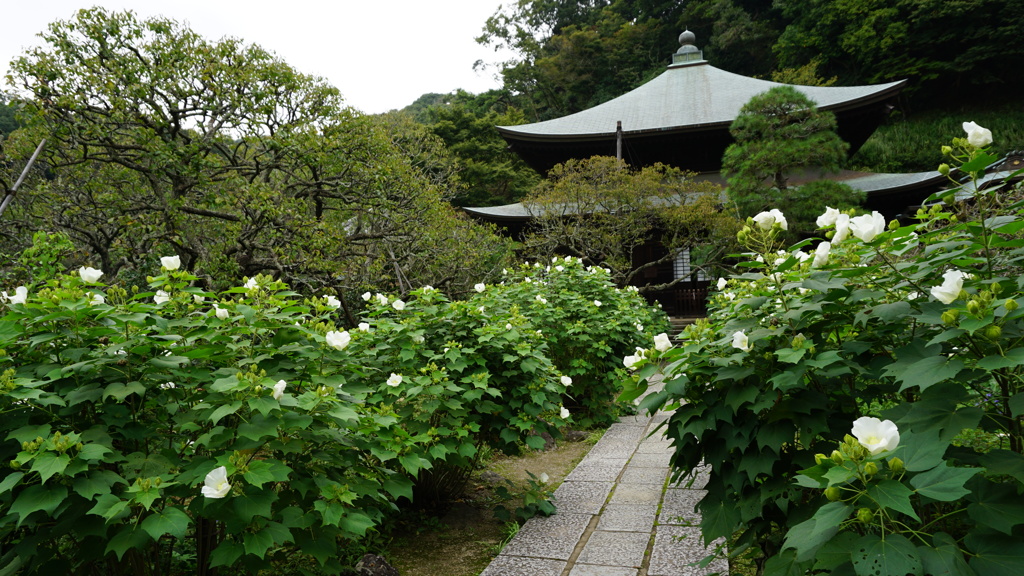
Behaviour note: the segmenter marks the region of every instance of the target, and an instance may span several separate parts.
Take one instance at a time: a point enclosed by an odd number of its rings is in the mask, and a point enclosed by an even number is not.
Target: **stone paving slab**
[[[658,523],[665,524],[691,525],[700,524],[700,514],[695,510],[696,504],[706,495],[704,490],[681,489],[669,488],[665,492]]]
[[[699,527],[668,526],[660,525],[656,529],[655,541],[647,574],[649,576],[702,576],[716,573],[721,574],[728,574],[728,562],[721,558],[716,559],[703,569],[695,565],[712,552],[703,546]]]
[[[703,496],[708,477],[706,469],[669,483],[671,443],[655,425],[669,418],[670,413],[659,413],[653,417],[627,415],[611,426],[555,492],[557,514],[551,517],[531,519],[480,576],[702,576],[714,573],[728,574],[728,562],[718,557],[703,569],[694,565],[709,554],[701,542],[699,527],[684,524],[700,522],[694,506]]]
[[[655,467],[668,469],[670,462],[670,453],[636,453],[630,461],[630,466],[645,467]]]
[[[638,570],[631,567],[604,566],[589,564],[581,564],[577,563],[573,567],[568,576],[637,576]]]
[[[617,480],[625,465],[626,461],[623,458],[621,463],[617,465],[604,465],[596,462],[592,464],[582,463],[575,468],[564,480],[568,482],[612,482]]]
[[[620,481],[625,484],[629,484],[633,485],[640,484],[648,484],[655,485],[660,487],[664,485],[669,472],[667,468],[653,468],[629,466],[622,474]]]
[[[657,505],[660,501],[662,496],[663,490],[662,486],[647,484],[635,484],[635,485],[620,483],[615,489],[609,502],[611,504],[650,504]]]
[[[652,533],[657,511],[657,505],[617,504],[609,503],[601,514],[597,530],[610,531],[644,532],[648,534]]]
[[[563,482],[555,492],[555,504],[559,513],[566,512],[595,515],[600,513],[612,489],[614,482]]]
[[[588,564],[596,564],[606,566],[614,566],[639,568],[642,564],[648,543],[651,537],[650,533],[630,532],[615,532],[595,531],[590,536],[577,562]]]
[[[560,510],[558,514],[548,517],[535,517],[526,522],[509,544],[502,552],[509,555],[568,560],[572,554],[577,543],[589,524],[593,516],[588,514],[575,514]]]
[[[493,560],[479,576],[560,576],[568,563],[562,561],[515,556],[501,554]]]

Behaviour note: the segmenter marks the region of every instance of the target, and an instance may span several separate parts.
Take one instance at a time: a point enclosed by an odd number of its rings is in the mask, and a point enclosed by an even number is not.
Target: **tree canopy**
[[[717,67],[742,75],[800,80],[809,64],[818,70],[810,76],[814,84],[835,77],[842,86],[909,79],[909,91],[917,101],[935,100],[936,94],[919,88],[945,86],[984,86],[1003,89],[1021,88],[1014,66],[1024,53],[1024,46],[1014,40],[1024,34],[1024,6],[1018,0],[966,0],[959,2],[908,0],[699,0],[688,2],[649,0],[519,0],[504,5],[488,20],[477,42],[511,50],[514,56],[496,64],[504,79],[504,88],[514,95],[531,121],[544,120],[589,108],[629,91],[664,70],[677,46],[676,37],[686,28],[696,33],[706,58]]]
[[[637,285],[643,291],[664,290],[684,279],[678,278],[666,283],[647,283],[646,273],[673,262],[688,250],[701,251],[704,257],[701,262],[694,263],[694,270],[700,269],[702,263],[712,264],[728,251],[739,223],[729,212],[721,209],[721,190],[717,185],[693,180],[693,175],[661,164],[633,170],[622,161],[611,157],[594,157],[581,160],[572,160],[554,167],[548,177],[523,202],[534,218],[534,223],[525,241],[526,249],[545,259],[557,254],[576,256],[589,264],[610,268],[612,280],[620,286]],[[642,247],[654,243],[659,244],[659,255],[634,261],[634,253]]]
[[[337,90],[321,78],[300,74],[268,50],[230,38],[211,43],[178,22],[162,18],[139,20],[132,13],[93,9],[80,11],[72,20],[55,22],[41,35],[44,43],[12,62],[12,77],[23,92],[27,126],[7,145],[24,155],[41,137],[49,140],[44,161],[54,177],[38,180],[22,200],[39,228],[54,227],[64,231],[96,258],[108,274],[134,270],[144,274],[157,252],[179,254],[190,270],[201,260],[211,277],[234,277],[270,271],[299,288],[357,291],[380,278],[392,289],[407,289],[410,284],[451,282],[479,262],[471,252],[445,270],[430,269],[431,260],[409,252],[415,247],[434,251],[444,246],[464,246],[458,236],[476,238],[478,248],[504,251],[501,241],[458,216],[443,202],[449,177],[436,141],[409,134],[396,136],[395,127],[347,108]]]
[[[762,211],[784,206],[795,226],[794,232],[814,230],[813,222],[823,205],[844,208],[858,205],[863,199],[863,193],[836,182],[794,185],[790,180],[800,170],[837,171],[845,158],[848,147],[835,133],[836,121],[832,112],[818,110],[811,99],[791,86],[780,86],[754,97],[744,105],[729,129],[736,142],[728,147],[723,157],[723,175],[727,176],[729,199],[737,205],[740,217],[750,217]]]

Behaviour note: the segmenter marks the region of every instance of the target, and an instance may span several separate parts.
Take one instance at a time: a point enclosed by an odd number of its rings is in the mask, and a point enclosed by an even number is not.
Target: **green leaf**
[[[1019,494],[1016,484],[999,484],[979,477],[971,480],[968,487],[973,491],[967,498],[971,503],[967,509],[969,516],[980,525],[992,528],[1008,535],[1012,535],[1013,527],[1024,523],[1024,498]]]
[[[907,470],[914,472],[929,470],[941,464],[950,442],[940,440],[937,429],[927,433],[916,433],[909,431],[900,433],[900,441],[895,455],[903,461]]]
[[[261,559],[265,556],[267,550],[274,544],[272,534],[264,529],[257,532],[245,532],[242,536],[245,553],[254,555]]]
[[[851,559],[855,570],[858,576],[922,575],[922,564],[915,547],[907,538],[899,534],[887,534],[884,540],[879,536],[874,534],[868,534],[858,540],[851,554]]]
[[[222,417],[235,413],[241,406],[241,401],[236,400],[224,405],[223,405],[214,410],[214,411],[209,418],[213,424],[217,424]]]
[[[273,482],[286,482],[292,469],[276,460],[255,460],[249,464],[248,469],[243,475],[244,480],[260,488],[264,483]]]
[[[250,421],[241,423],[238,427],[238,432],[239,436],[256,441],[260,441],[264,438],[275,438],[278,436],[277,429],[277,419],[268,419],[261,415],[256,415]]]
[[[397,476],[393,478],[386,478],[383,482],[383,488],[393,497],[397,499],[404,497],[411,500],[413,496],[412,483],[409,479],[403,476]]]
[[[9,491],[16,486],[25,475],[25,473],[18,471],[14,471],[7,475],[0,483],[0,494],[3,494]]]
[[[908,302],[901,301],[897,302],[875,306],[870,314],[886,323],[890,323],[902,320],[911,310],[911,306]]]
[[[1024,478],[1024,455],[1008,450],[999,449],[993,450],[980,456],[978,464],[985,468],[989,474],[998,475],[1005,475],[1017,478]]]
[[[985,576],[1020,576],[1021,568],[1024,564],[1024,542],[1019,538],[1003,536],[997,532],[990,532],[978,530],[968,534],[965,540],[965,544],[968,550],[975,555],[969,559],[969,565],[977,574]]]
[[[910,482],[918,494],[940,501],[954,501],[971,492],[965,488],[963,484],[981,470],[977,468],[966,468],[950,467],[947,462],[946,464],[921,473],[913,477]]]
[[[896,480],[891,479],[887,479],[875,484],[871,485],[867,492],[868,496],[876,501],[880,506],[903,513],[911,517],[915,520],[920,521],[920,519],[910,502],[910,498],[913,492],[902,483]]]
[[[231,566],[245,553],[245,549],[242,544],[234,541],[225,539],[210,555],[210,567],[227,566]]]
[[[964,368],[964,362],[958,358],[950,358],[942,355],[938,355],[915,362],[909,365],[902,373],[897,376],[896,381],[903,383],[900,388],[900,392],[912,387],[918,387],[921,392],[940,382],[954,379]]]
[[[338,555],[337,546],[337,538],[325,529],[321,532],[328,532],[326,535],[319,535],[319,537],[312,537],[308,531],[300,531],[295,533],[295,541],[296,547],[304,553],[308,554],[317,560],[321,566]]]
[[[839,525],[849,517],[852,511],[852,507],[842,502],[831,502],[818,509],[812,518],[794,526],[787,532],[783,548],[794,548],[797,552],[797,560],[801,562],[813,559],[818,548],[833,537],[838,531]]]
[[[855,477],[857,473],[855,468],[851,468],[847,463],[835,466],[831,468],[824,474],[824,478],[828,481],[828,485],[832,486],[844,484],[848,482]]]
[[[1009,398],[1008,405],[1011,411],[1011,415],[1014,417],[1020,417],[1024,412],[1024,392],[1019,392]],[[1020,350],[1024,351],[1024,349],[1016,349]]]
[[[238,519],[245,523],[251,522],[253,518],[258,516],[268,518],[272,517],[272,510],[271,505],[278,498],[275,494],[268,490],[259,490],[247,489],[242,494],[231,497],[231,507],[236,512]]]
[[[121,527],[108,542],[105,553],[114,552],[120,560],[128,550],[135,548],[144,548],[150,543],[151,539],[147,532],[134,524],[126,524]]]
[[[350,510],[340,521],[338,524],[341,528],[356,536],[360,537],[364,536],[367,530],[375,526],[375,522],[367,516],[361,513]]]
[[[32,485],[19,493],[16,499],[11,505],[9,511],[13,514],[19,514],[18,527],[32,513],[40,510],[51,516],[56,509],[67,498],[67,489],[61,485],[52,486],[38,485]]]
[[[153,540],[157,540],[163,535],[168,534],[175,538],[183,538],[192,522],[191,518],[183,511],[179,508],[175,507],[168,507],[160,512],[148,515],[141,524],[141,528],[148,533]]]
[[[739,509],[734,503],[721,500],[718,500],[707,506],[699,506],[701,514],[701,530],[706,540],[710,541],[722,537],[731,537],[736,528],[740,524],[741,518]]]
[[[15,342],[24,331],[24,327],[18,322],[3,320],[5,321],[0,321],[0,348],[7,346],[9,342]]]
[[[158,368],[166,369],[171,368],[178,368],[182,365],[188,363],[190,359],[183,356],[164,356],[157,356],[149,360],[149,364],[150,364]]]
[[[990,371],[1005,368],[1016,367],[1024,365],[1024,348],[1017,347],[1009,350],[1003,355],[998,355],[986,356],[977,362],[977,367]]]
[[[969,567],[962,552],[956,542],[950,535],[940,531],[933,536],[933,543],[932,547],[924,546],[919,546],[918,551],[921,557],[924,570],[929,576],[976,576],[975,572]]]
[[[41,452],[34,457],[30,471],[39,473],[41,477],[41,481],[44,483],[51,477],[57,474],[61,474],[70,462],[70,458],[65,454],[57,454],[53,452]]]
[[[775,355],[778,357],[779,361],[792,364],[795,364],[799,362],[807,352],[807,348],[784,348],[775,351]]]
[[[105,470],[94,470],[87,476],[75,478],[72,484],[73,490],[86,499],[90,499],[99,494],[110,493],[110,487],[117,483],[126,483],[123,479],[113,471]]]
[[[332,526],[337,526],[345,512],[345,507],[338,502],[334,502],[322,500],[317,500],[314,504],[314,510],[320,513],[324,524]]]
[[[135,381],[127,383],[114,382],[105,387],[103,397],[106,398],[112,398],[118,401],[124,401],[130,394],[137,394],[141,396],[145,394],[147,388],[140,382]]]
[[[965,163],[960,168],[961,172],[967,173],[970,172],[977,172],[983,170],[999,159],[999,157],[985,152],[979,152],[977,156]]]
[[[430,462],[415,454],[406,454],[398,458],[404,470],[411,476],[416,476],[420,469],[425,469],[430,467]]]
[[[100,495],[95,499],[96,503],[87,513],[97,515],[104,517],[108,521],[115,518],[126,510],[129,503],[110,493],[105,493]]]

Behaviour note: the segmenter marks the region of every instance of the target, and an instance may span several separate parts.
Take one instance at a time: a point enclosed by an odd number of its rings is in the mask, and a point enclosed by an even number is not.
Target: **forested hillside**
[[[677,37],[685,28],[694,32],[706,59],[719,69],[796,84],[858,85],[905,79],[909,82],[890,121],[852,162],[850,167],[880,171],[912,171],[932,169],[941,159],[937,144],[966,119],[994,127],[999,152],[1024,147],[1024,115],[1019,111],[1024,78],[1015,68],[1024,55],[1024,4],[1018,0],[966,0],[958,2],[927,0],[707,0],[684,2],[664,0],[517,0],[489,18],[478,41],[488,46],[511,49],[513,56],[502,62],[480,62],[477,67],[501,75],[503,88],[483,94],[427,95],[409,108],[453,148],[502,150],[502,140],[491,130],[451,132],[452,115],[467,125],[486,118],[492,124],[541,121],[586,109],[623,94],[661,73],[678,45]],[[463,172],[465,184],[479,193],[465,198],[480,205],[505,203],[525,195],[529,169],[504,156],[490,165],[488,159],[472,158],[473,170]],[[488,173],[488,167],[505,174],[503,189],[477,178],[472,172]],[[452,150],[457,159],[466,153]]]

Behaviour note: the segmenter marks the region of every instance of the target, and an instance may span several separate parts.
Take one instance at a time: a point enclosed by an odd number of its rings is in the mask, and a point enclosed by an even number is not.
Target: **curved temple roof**
[[[710,66],[692,44],[693,34],[687,31],[680,35],[681,47],[666,71],[651,81],[619,97],[589,109],[560,118],[529,124],[497,127],[512,149],[533,168],[544,174],[554,165],[572,158],[616,154],[617,126],[621,121],[625,160],[635,165],[648,165],[659,162],[695,171],[714,171],[720,168],[722,155],[732,139],[728,129],[744,105],[754,96],[782,84],[738,75]],[[850,153],[855,152],[871,134],[886,115],[888,103],[903,87],[905,80],[879,85],[843,87],[793,86],[814,101],[818,108],[836,113],[839,136],[850,144]]]
[[[721,125],[728,126],[738,115],[742,106],[756,95],[783,84],[738,75],[713,67],[703,60],[696,63],[672,66],[658,77],[626,94],[592,108],[560,118],[525,125],[496,127],[503,135],[525,139],[572,139],[615,135],[617,122],[621,121],[624,135],[655,131],[684,130]],[[900,90],[905,80],[879,85],[842,87],[793,86],[815,101],[818,108],[835,112],[886,99]]]

